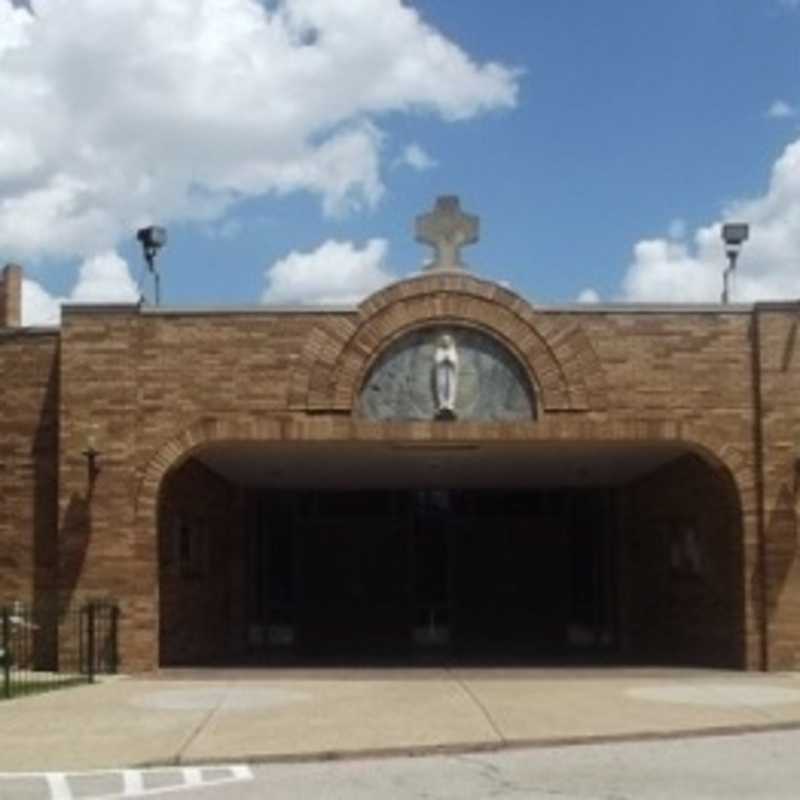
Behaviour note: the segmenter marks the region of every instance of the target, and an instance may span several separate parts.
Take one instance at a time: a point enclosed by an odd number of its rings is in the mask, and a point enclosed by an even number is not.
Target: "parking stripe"
[[[254,780],[254,775],[248,765],[205,765],[201,767],[169,768],[155,768],[144,770],[95,770],[82,772],[18,773],[0,773],[0,798],[4,781],[14,781],[17,786],[20,780],[30,779],[32,786],[41,785],[40,781],[45,781],[49,790],[50,800],[124,800],[128,798],[144,798],[156,795],[179,793],[193,788],[218,786]],[[87,776],[108,778],[112,785],[122,783],[122,787],[115,790],[104,789],[100,795],[76,793],[70,785],[68,778],[79,779]],[[173,785],[149,789],[145,788],[145,775],[156,772],[160,774],[167,772],[180,778],[181,782]],[[205,770],[213,770],[218,777],[205,777]]]
[[[231,768],[233,780],[238,781],[253,780],[253,775],[251,769],[247,766],[243,765],[236,765]]]
[[[124,796],[132,796],[142,792],[144,789],[143,772],[139,770],[126,770],[122,773],[123,781],[123,792]]]
[[[45,776],[50,793],[50,800],[73,800],[73,795],[66,777],[65,773],[47,773]]]
[[[184,784],[187,787],[202,785],[203,781],[202,770],[198,768],[186,768],[183,770]]]

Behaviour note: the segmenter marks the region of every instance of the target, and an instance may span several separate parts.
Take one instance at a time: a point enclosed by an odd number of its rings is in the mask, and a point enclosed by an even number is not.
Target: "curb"
[[[264,764],[298,764],[319,762],[372,760],[394,758],[419,758],[435,756],[454,756],[526,749],[539,749],[647,742],[734,736],[800,730],[800,720],[778,723],[714,726],[692,729],[678,729],[617,734],[591,734],[580,736],[554,737],[527,739],[514,739],[491,742],[452,743],[432,745],[418,745],[338,751],[334,750],[312,751],[305,753],[246,754],[216,758],[207,755],[202,758],[177,758],[149,761],[134,765],[139,768],[195,767],[212,763],[218,765],[243,764],[253,765]]]

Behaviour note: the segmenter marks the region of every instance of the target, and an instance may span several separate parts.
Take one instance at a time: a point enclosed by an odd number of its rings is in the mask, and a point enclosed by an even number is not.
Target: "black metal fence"
[[[33,605],[17,602],[0,607],[0,668],[2,676],[0,687],[0,698],[10,698],[79,683],[94,682],[96,675],[116,673],[117,669],[117,641],[118,607],[111,601],[96,601],[62,610],[49,604]]]

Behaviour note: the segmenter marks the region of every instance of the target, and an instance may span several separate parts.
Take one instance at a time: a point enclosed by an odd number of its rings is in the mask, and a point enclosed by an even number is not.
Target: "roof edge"
[[[63,310],[68,313],[93,314],[133,313],[151,317],[166,316],[227,316],[285,314],[308,315],[343,314],[358,314],[358,305],[289,305],[285,306],[255,305],[231,306],[144,306],[137,304],[105,303],[64,303]],[[673,313],[726,315],[731,314],[749,314],[756,310],[797,312],[800,304],[790,301],[761,301],[754,303],[739,303],[722,305],[717,303],[590,303],[543,304],[528,303],[536,313],[613,314],[648,314]]]

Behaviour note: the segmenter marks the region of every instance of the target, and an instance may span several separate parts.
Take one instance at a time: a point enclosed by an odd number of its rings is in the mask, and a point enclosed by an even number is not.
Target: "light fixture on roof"
[[[160,306],[160,277],[155,260],[159,251],[167,242],[167,232],[165,228],[157,226],[151,226],[137,230],[137,240],[141,243],[145,260],[149,270],[154,277],[155,295],[155,305]]]
[[[723,304],[729,303],[729,286],[730,278],[736,266],[738,257],[743,243],[749,238],[749,225],[745,223],[727,223],[722,226],[721,236],[725,244],[726,255],[729,263],[723,274],[723,289],[721,300]]]

